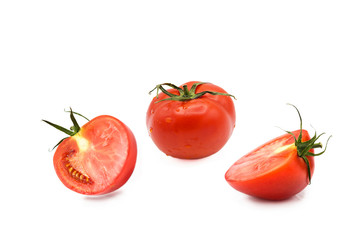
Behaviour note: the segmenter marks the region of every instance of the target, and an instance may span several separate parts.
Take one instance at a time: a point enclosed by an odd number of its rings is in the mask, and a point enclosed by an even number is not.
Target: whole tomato
[[[200,82],[187,82],[180,87],[167,83],[157,85],[150,93],[156,89],[158,94],[150,103],[146,116],[146,124],[150,136],[158,148],[167,155],[178,158],[187,159],[195,159],[207,157],[219,151],[226,143],[232,134],[235,124],[235,111],[232,96],[220,87],[210,83]],[[172,88],[166,91],[163,86],[168,86]]]

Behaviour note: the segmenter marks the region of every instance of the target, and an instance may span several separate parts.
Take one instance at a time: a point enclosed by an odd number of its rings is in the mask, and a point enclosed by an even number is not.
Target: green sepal
[[[71,121],[72,121],[74,125],[72,130],[76,133],[80,131],[80,127],[75,118],[71,108],[70,109],[70,115]]]
[[[194,83],[191,88],[189,92],[190,95],[194,95],[197,87],[200,85],[207,84],[209,84],[209,82],[197,82],[199,83]]]
[[[321,152],[316,154],[311,152],[306,153],[306,155],[311,156],[320,156],[321,155],[326,151],[328,144],[329,141],[332,136],[332,134],[327,140],[325,147],[325,149]],[[321,145],[320,148],[322,147]]]
[[[66,139],[70,137],[66,137],[62,139],[50,150],[52,151]]]
[[[56,124],[50,122],[46,120],[41,120],[48,124],[61,131],[70,136],[73,136],[78,133],[81,129],[81,128],[77,122],[75,117],[74,114],[81,116],[88,120],[87,118],[80,114],[72,111],[71,107],[70,110],[71,111],[64,111],[66,112],[70,112],[70,118],[74,126],[70,127],[70,130]],[[56,144],[52,149],[53,150],[67,138],[69,137],[65,137]]]
[[[162,84],[155,85],[157,86],[149,92],[149,96],[156,88],[156,96],[158,99],[158,95],[159,91],[160,90],[167,95],[171,97],[174,96],[178,96],[169,92],[165,89],[164,90],[163,85],[168,86],[179,91],[181,93],[183,93],[183,90],[175,85],[170,83],[164,83]]]
[[[73,111],[71,112],[74,114],[78,115],[82,117],[88,121],[90,121],[88,118],[81,114]],[[71,111],[66,110],[64,109],[65,112],[69,112],[70,114]]]
[[[308,158],[305,156],[302,157],[305,162],[307,167],[307,171],[309,178],[309,184],[311,184],[311,173],[310,164]]]
[[[316,142],[324,133],[319,134],[317,137],[316,130],[314,135],[310,140],[303,142],[302,141],[302,118],[298,109],[294,105],[290,104],[287,104],[294,107],[298,113],[300,120],[300,132],[298,138],[296,138],[294,134],[292,132],[284,130],[288,133],[292,135],[295,141],[295,145],[297,149],[297,152],[298,156],[302,158],[306,164],[309,181],[309,185],[311,182],[311,173],[310,164],[308,159],[307,156],[318,156],[322,154],[326,151],[329,140],[332,136],[329,137],[326,144],[324,151],[321,152],[317,154],[310,152],[311,149],[319,148],[323,148],[321,143],[316,143]]]
[[[73,134],[74,132],[65,128],[50,122],[46,120],[41,120],[43,121],[57,129],[67,134],[68,135],[73,136]]]

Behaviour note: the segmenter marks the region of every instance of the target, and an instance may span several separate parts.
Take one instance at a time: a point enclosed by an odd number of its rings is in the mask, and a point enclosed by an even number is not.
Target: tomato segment
[[[225,174],[225,178],[229,184],[237,190],[252,196],[273,200],[280,200],[288,198],[294,195],[304,189],[308,185],[309,181],[304,160],[297,155],[297,150],[294,144],[294,137],[289,134],[285,134],[266,143],[247,154],[234,163]],[[314,171],[314,158],[310,155],[308,158],[312,175]],[[302,141],[310,140],[310,136],[306,130],[302,130]],[[292,132],[296,138],[299,136],[300,130]],[[309,151],[313,152],[313,148]]]
[[[231,166],[225,175],[225,178],[232,187],[239,191],[252,196],[272,200],[280,200],[288,198],[303,190],[311,181],[314,170],[314,156],[320,156],[326,151],[330,136],[327,141],[325,148],[322,152],[314,154],[314,149],[323,147],[320,142],[316,142],[324,133],[318,135],[315,133],[311,139],[307,131],[302,129],[302,118],[298,109],[293,104],[288,104],[295,108],[298,114],[300,121],[300,129],[294,132],[286,131],[288,133],[276,138],[262,145],[241,158]]]

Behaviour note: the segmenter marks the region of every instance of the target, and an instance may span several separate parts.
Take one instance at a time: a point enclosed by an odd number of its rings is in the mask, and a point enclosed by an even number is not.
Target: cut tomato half
[[[56,173],[65,186],[72,190],[82,194],[91,195],[103,194],[111,192],[119,188],[129,179],[135,167],[137,152],[136,140],[130,129],[119,120],[111,116],[103,115],[93,119],[80,128],[78,132],[62,141],[57,148],[53,160]]]

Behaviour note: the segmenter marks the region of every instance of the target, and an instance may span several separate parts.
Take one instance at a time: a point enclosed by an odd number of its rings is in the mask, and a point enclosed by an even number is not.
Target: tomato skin
[[[228,140],[232,134],[235,124],[235,109],[232,99],[228,96],[223,96],[206,94],[199,98],[188,101],[180,101],[168,100],[156,103],[156,102],[169,97],[163,93],[159,93],[158,98],[155,97],[150,104],[146,116],[146,122],[148,131],[150,136],[158,148],[167,155],[178,158],[187,159],[196,159],[209,156],[220,150]],[[226,91],[219,87],[210,83],[197,86],[196,93],[204,91],[212,91],[226,93]],[[184,84],[190,89],[195,82],[189,82]],[[178,91],[170,88],[169,92],[178,95]]]
[[[87,195],[99,195],[112,192],[124,185],[130,177],[135,167],[137,154],[137,147],[135,137],[129,128],[119,120],[111,116],[103,115],[93,119],[81,127],[80,132],[73,136],[66,139],[58,146],[53,159],[54,166],[56,173],[63,184],[70,189],[76,192]],[[73,177],[69,171],[70,167],[74,169],[72,173],[76,170],[79,175],[83,174],[84,179],[87,174],[90,181],[81,180],[80,182],[79,177]],[[86,150],[82,145],[81,141],[84,141]],[[70,166],[65,166],[70,163],[71,162]]]
[[[295,195],[304,189],[309,184],[309,180],[307,171],[307,167],[303,159],[298,156],[296,147],[293,144],[295,139],[289,134],[285,134],[270,141],[262,145],[241,158],[231,166],[225,175],[225,178],[230,185],[237,190],[251,196],[271,200],[283,200]],[[268,157],[265,162],[262,162],[261,159],[253,159],[252,155],[263,150]],[[273,165],[267,169],[257,173],[256,166],[266,166],[266,161],[269,163],[273,161]],[[309,163],[312,177],[314,170],[314,157],[308,156]],[[245,164],[250,165],[249,170],[253,172],[238,173]],[[303,132],[302,140],[305,141],[309,140],[310,136],[306,130],[302,130]],[[298,139],[300,130],[292,132]],[[280,142],[281,146],[275,145]],[[280,148],[285,145],[284,149]],[[313,152],[312,148],[309,152]]]

